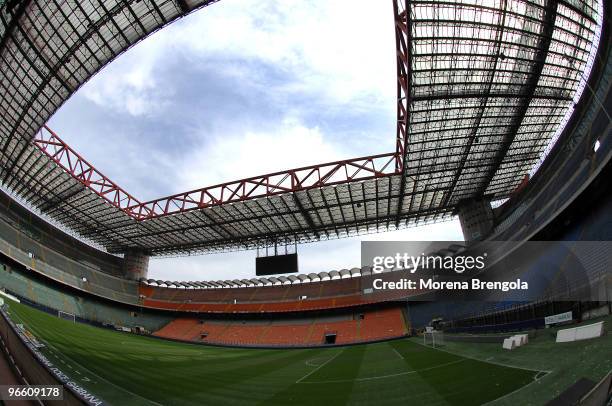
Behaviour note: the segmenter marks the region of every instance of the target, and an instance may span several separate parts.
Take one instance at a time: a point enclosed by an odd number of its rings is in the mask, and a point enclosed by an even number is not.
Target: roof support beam
[[[0,49],[4,49],[6,44],[7,40],[11,37],[14,30],[18,25],[20,20],[29,4],[32,0],[25,0],[19,1],[13,0],[11,1],[7,1],[4,6],[9,10],[9,14],[11,14],[11,19],[8,23],[2,18],[0,21],[5,27],[4,34],[0,39]]]
[[[532,94],[531,95],[524,93],[493,93],[488,96],[490,98],[511,99],[513,98],[527,100],[531,101],[533,99],[557,100],[562,101],[571,101],[573,98],[563,94],[564,89],[561,89],[555,94],[538,95]],[[482,96],[478,93],[472,94],[444,94],[420,96],[414,96],[411,100],[416,101],[449,100],[454,99],[479,98]]]
[[[493,70],[488,73],[489,76],[487,85],[480,104],[478,115],[474,121],[473,128],[468,138],[462,154],[459,168],[455,172],[450,188],[443,198],[442,205],[447,206],[450,201],[457,183],[461,177],[465,165],[473,144],[478,142],[477,137],[479,131],[482,118],[486,110],[487,104],[493,83],[496,76],[496,71],[501,55],[501,43],[503,36],[506,17],[507,0],[504,0],[502,4],[502,12],[500,15],[499,28],[496,33],[494,47],[495,51],[491,57],[492,60]]]
[[[412,34],[410,0],[393,0],[393,7],[395,26],[396,54],[397,76],[397,113],[396,136],[396,150],[397,154],[396,171],[401,174],[400,186],[400,190],[396,213],[395,226],[398,227],[401,219],[401,215],[404,202],[404,195],[406,184],[406,174],[408,151],[409,111],[412,102],[411,67],[410,59],[412,40]]]
[[[189,8],[186,1],[184,0],[175,0],[176,4],[183,13],[185,13],[189,12]]]
[[[523,96],[520,100],[519,107],[511,123],[507,134],[502,141],[495,157],[495,164],[489,170],[484,182],[479,186],[477,196],[484,194],[488,186],[493,179],[498,169],[504,160],[510,148],[523,121],[531,102],[536,97],[535,93],[545,63],[555,27],[555,21],[557,13],[558,0],[547,0],[543,18],[540,39],[531,72],[529,78],[525,84],[524,89],[521,93]],[[571,96],[566,99],[572,100]]]
[[[577,85],[583,80],[591,46],[599,30],[597,13],[586,0],[571,5],[571,0],[557,0],[558,9],[548,0],[527,0],[522,7],[512,10],[503,2],[470,4],[454,0],[393,0],[397,74],[395,152],[282,171],[204,188],[151,201],[124,203],[123,191],[62,142],[55,144],[48,138],[32,141],[32,136],[71,93],[108,62],[150,32],[214,0],[182,0],[143,2],[130,0],[79,2],[56,0],[29,2],[10,0],[2,5],[1,30],[14,23],[14,29],[2,34],[0,93],[7,95],[6,112],[0,122],[0,149],[4,149],[0,179],[34,208],[45,210],[48,217],[118,253],[132,246],[158,253],[244,248],[256,242],[291,240],[302,242],[355,234],[378,227],[391,229],[448,215],[457,201],[482,193],[509,194],[520,173],[540,156],[544,144],[557,129]],[[18,7],[25,7],[21,18],[14,20]],[[482,35],[465,37],[466,28]],[[508,150],[498,157],[502,145]]]
[[[305,209],[296,192],[295,191],[292,195],[293,199],[301,214],[304,219],[308,225],[311,229],[315,230],[317,227],[309,213]],[[315,231],[317,238],[320,238],[319,232]]]
[[[292,230],[272,236],[263,234],[259,235],[250,236],[238,239],[210,241],[205,246],[201,244],[173,246],[161,246],[156,248],[151,251],[151,255],[164,255],[165,252],[186,252],[201,249],[208,251],[214,250],[217,246],[220,251],[232,245],[250,248],[256,248],[257,246],[275,239],[288,237],[290,239],[299,234],[311,233],[315,231],[324,232],[326,227],[318,227],[313,230],[308,227]],[[431,210],[425,210],[419,213],[415,213],[414,219],[419,216],[426,216],[447,215],[452,212],[448,209],[433,209]],[[366,225],[370,222],[366,220],[352,221],[334,225],[338,228],[348,228],[355,229],[362,225]],[[395,216],[382,218],[381,221],[393,220]]]

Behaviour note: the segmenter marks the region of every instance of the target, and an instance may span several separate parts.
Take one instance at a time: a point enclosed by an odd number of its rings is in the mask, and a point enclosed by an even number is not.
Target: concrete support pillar
[[[494,225],[494,216],[489,200],[483,199],[477,200],[467,200],[459,203],[458,208],[458,213],[464,237],[467,242],[472,241],[484,239],[492,230]]]
[[[135,250],[130,250],[124,254],[122,271],[123,269],[123,275],[126,279],[137,280],[141,278],[147,278],[148,273],[149,255],[141,251]]]

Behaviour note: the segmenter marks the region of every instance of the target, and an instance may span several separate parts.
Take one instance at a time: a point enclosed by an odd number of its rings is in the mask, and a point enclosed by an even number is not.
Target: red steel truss
[[[408,5],[406,0],[393,0],[395,22],[397,71],[397,114],[396,151],[394,152],[292,169],[211,186],[142,203],[104,175],[75,151],[46,126],[41,129],[33,140],[35,145],[65,171],[95,193],[136,220],[143,220],[235,202],[266,197],[316,188],[337,185],[404,173],[406,165],[408,138],[408,112],[410,101],[410,67],[409,56],[410,30],[408,24]],[[406,184],[402,180],[400,196]]]
[[[408,134],[408,113],[410,102],[410,62],[409,57],[410,29],[408,26],[408,18],[409,14],[408,5],[406,0],[393,0],[393,6],[395,25],[396,54],[397,64],[397,112],[396,151],[397,155],[396,168],[397,172],[402,172],[407,154]]]
[[[100,172],[63,141],[45,125],[32,142],[46,155],[70,175],[98,195],[136,220],[145,220],[177,213],[230,203],[317,188],[389,176],[397,173],[394,163],[398,160],[397,153],[388,153],[327,163],[272,173],[194,190],[142,203]]]
[[[432,19],[429,2],[416,2],[408,0],[393,0],[397,74],[397,115],[395,152],[351,159],[287,170],[216,185],[145,202],[140,202],[93,167],[45,125],[32,142],[65,171],[96,194],[134,219],[143,220],[215,206],[396,175],[400,175],[395,224],[399,224],[406,211],[411,212],[417,199],[410,199],[409,207],[405,207],[408,173],[417,174],[410,179],[413,196],[422,189],[428,200],[420,200],[419,208],[426,207],[431,210],[455,205],[460,200],[484,193],[484,187],[496,190],[500,196],[515,188],[518,178],[523,176],[526,165],[516,165],[517,160],[509,160],[506,165],[514,171],[503,170],[494,184],[490,185],[506,155],[531,160],[540,155],[522,153],[537,149],[544,130],[552,134],[558,124],[540,123],[533,117],[553,115],[571,99],[566,92],[573,90],[563,79],[555,87],[543,86],[555,94],[541,93],[538,100],[532,103],[543,69],[548,68],[547,81],[562,77],[569,68],[557,66],[558,61],[546,66],[546,57],[552,40],[571,51],[583,42],[568,45],[563,29],[554,27],[556,11],[565,13],[568,22],[581,16],[571,8],[557,10],[552,2],[538,26],[533,25],[533,17],[523,16],[524,26],[521,32],[530,41],[511,45],[518,49],[512,59],[536,48],[530,71],[524,71],[525,61],[511,65],[523,69],[510,72],[505,68],[497,72],[495,67],[511,55],[499,57],[505,25],[505,6],[495,11],[499,24],[492,26],[481,18],[481,8],[492,14],[493,9],[477,5],[451,4],[456,10],[456,19],[447,19],[444,13]],[[471,40],[458,35],[449,39],[444,36],[449,26],[459,33],[464,26],[475,25],[492,32],[487,36],[498,39],[494,42],[482,40],[483,45],[491,49],[484,54],[458,54],[470,68],[448,67],[447,58]],[[512,92],[495,84],[496,74],[513,85]],[[442,80],[453,75],[471,78],[465,83]],[[432,55],[422,50],[424,44],[435,44]],[[521,137],[510,152],[515,135],[521,133]],[[455,167],[453,159],[458,153],[459,165]],[[444,197],[440,200],[435,191],[443,191]],[[481,146],[475,146],[476,139],[483,139]],[[430,175],[434,172],[438,173],[434,182]],[[523,120],[529,111],[529,120]],[[542,7],[534,4],[534,10]]]
[[[396,152],[309,166],[263,175],[195,190],[135,205],[127,209],[136,218],[141,220],[229,203],[272,196],[304,190],[388,176],[396,173],[393,165],[396,160]]]
[[[116,207],[129,214],[128,208],[141,203],[139,201],[108,178],[82,157],[73,149],[57,136],[50,128],[45,125],[36,135],[32,142],[46,155],[65,171],[95,193]]]

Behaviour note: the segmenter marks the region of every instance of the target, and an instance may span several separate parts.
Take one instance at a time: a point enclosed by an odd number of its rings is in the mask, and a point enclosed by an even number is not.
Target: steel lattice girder
[[[393,1],[398,70],[396,152],[290,170],[210,187],[142,203],[107,178],[46,128],[36,132],[57,108],[95,72],[141,38],[190,11],[215,2],[162,0],[124,1],[44,2],[31,0],[0,6],[0,90],[5,98],[0,106],[1,177],[4,184],[48,216],[118,253],[130,247],[163,253],[250,247],[280,238],[305,241],[374,231],[447,218],[459,200],[484,194],[501,198],[510,194],[537,160],[560,125],[585,72],[592,45],[598,38],[599,3],[595,0],[567,1],[497,0],[488,4],[468,4],[452,1]]]
[[[33,141],[34,145],[38,148],[59,166],[74,178],[111,204],[129,214],[129,207],[140,204],[140,202],[104,175],[83,158],[62,140],[51,130],[46,125],[37,134]]]
[[[142,203],[104,175],[83,158],[45,125],[33,140],[33,144],[65,171],[106,201],[135,219],[142,220],[230,203],[317,188],[383,177],[395,174],[394,167],[397,157],[395,153],[390,153],[351,159],[287,170],[208,187]]]
[[[327,187],[389,176],[395,174],[394,165],[398,157],[394,152],[377,155],[315,165],[273,173],[204,188],[134,205],[127,208],[130,214],[140,220],[149,219],[170,214],[178,213],[252,199],[269,197],[281,194],[293,193],[304,190]]]

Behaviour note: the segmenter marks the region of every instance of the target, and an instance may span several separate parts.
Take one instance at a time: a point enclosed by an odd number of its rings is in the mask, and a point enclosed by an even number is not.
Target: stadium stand
[[[47,250],[54,252],[62,256],[70,258],[102,272],[121,277],[121,258],[104,252],[85,243],[81,240],[70,235],[46,221],[33,214],[4,191],[0,189],[0,234],[9,242],[14,242],[14,246],[20,249],[38,254],[37,257],[49,260],[46,255]],[[16,236],[17,231],[31,238],[27,241],[19,241]],[[61,261],[58,265],[65,265]]]
[[[579,1],[547,2],[543,5],[519,2],[529,13],[512,12],[494,13],[497,6],[444,3],[441,14],[459,19],[451,23],[417,2],[396,16],[396,42],[410,48],[397,49],[398,76],[398,146],[383,169],[332,184],[324,184],[334,176],[319,178],[319,186],[276,191],[268,176],[255,182],[267,189],[258,201],[248,195],[209,201],[204,192],[197,198],[188,193],[141,204],[113,183],[110,192],[92,189],[96,183],[82,177],[96,169],[67,170],[43,144],[59,147],[68,155],[69,146],[43,138],[53,132],[42,125],[63,102],[95,72],[146,35],[193,10],[215,1],[119,2],[110,12],[102,5],[82,8],[79,2],[0,2],[4,25],[0,38],[2,84],[7,96],[0,120],[2,186],[15,195],[0,191],[0,288],[27,304],[55,315],[60,311],[76,315],[74,320],[112,328],[143,329],[162,339],[229,346],[304,347],[371,342],[402,337],[433,323],[446,333],[484,343],[503,339],[508,333],[543,328],[546,316],[571,311],[576,322],[611,312],[609,271],[612,252],[586,246],[571,256],[560,246],[544,249],[538,258],[511,271],[528,281],[539,300],[493,300],[485,293],[458,300],[428,302],[427,292],[380,294],[363,291],[373,276],[368,268],[250,279],[185,282],[147,279],[145,267],[130,275],[125,268],[134,246],[139,260],[154,255],[255,247],[281,237],[300,243],[332,236],[354,235],[386,224],[387,229],[446,219],[459,212],[467,201],[486,206],[490,199],[509,199],[491,211],[490,228],[476,240],[526,242],[531,240],[612,241],[612,197],[600,191],[609,189],[612,146],[610,123],[612,56],[610,49],[610,11],[607,2],[600,38],[597,4]],[[447,34],[468,28],[491,34],[497,23],[498,50],[491,47],[494,41],[469,39],[487,55],[463,55],[456,66],[447,62],[463,44]],[[604,301],[559,300],[570,288],[590,285]],[[559,396],[577,403],[596,383],[579,380]],[[535,174],[527,173],[540,158],[547,142],[557,134],[559,139]],[[20,362],[33,368],[41,365],[24,351]],[[591,54],[595,61],[589,77],[583,76]],[[484,23],[496,14],[511,22]],[[286,219],[282,222],[260,220],[260,214]],[[375,167],[374,158],[359,163],[361,169]],[[578,264],[593,272],[582,274],[570,271]],[[216,223],[236,222],[228,233]],[[566,126],[559,134],[565,112],[572,110]],[[599,39],[602,45],[595,55],[588,50]],[[585,81],[587,86],[578,100],[575,90]],[[286,177],[301,188],[295,171]],[[446,250],[452,255],[467,247],[450,247]],[[225,197],[250,188],[243,184]],[[517,36],[518,42],[501,41],[508,35]],[[96,242],[102,249],[81,241],[80,237]],[[22,39],[36,36],[35,47]],[[17,202],[21,198],[34,212]],[[62,229],[74,230],[77,239]],[[419,53],[429,47],[430,55]]]
[[[542,292],[540,300],[528,303],[515,301],[507,302],[479,302],[409,303],[409,311],[413,326],[419,328],[426,325],[433,319],[443,315],[449,332],[459,333],[463,332],[476,333],[481,332],[514,331],[543,327],[545,316],[572,310],[578,318],[591,309],[600,307],[608,302],[599,302],[555,301],[554,292]],[[584,191],[580,197],[552,222],[537,238],[545,240],[574,241],[580,239],[588,241],[608,241],[612,239],[612,197],[605,192],[611,169],[609,164],[596,181]],[[547,281],[558,279],[562,285],[569,286],[576,284],[571,274],[565,274],[567,256],[556,251],[544,252],[540,261],[525,270],[524,276],[536,290],[539,283],[545,287]],[[611,286],[609,278],[610,260],[612,253],[595,246],[584,244],[583,249],[576,252],[576,259],[588,269],[595,270],[604,278],[608,275],[607,287]],[[543,262],[550,266],[540,266]],[[590,207],[585,212],[584,207]],[[612,313],[610,308],[607,313]]]
[[[0,288],[17,297],[23,301],[48,312],[57,315],[58,310],[75,315],[79,321],[101,325],[111,325],[131,327],[143,327],[149,331],[155,331],[173,318],[158,312],[149,312],[143,313],[143,309],[124,305],[119,302],[105,300],[101,297],[69,289],[63,284],[51,280],[24,269],[17,264],[10,264],[0,262]]]
[[[350,344],[362,342],[369,342],[402,337],[408,334],[409,328],[406,323],[402,305],[389,308],[366,310],[362,312],[336,315],[328,315],[310,318],[267,320],[246,320],[230,321],[208,320],[201,318],[178,318],[154,333],[155,336],[177,340],[227,345],[248,346],[315,346],[325,344],[325,336],[334,335],[334,344]]]
[[[362,289],[371,274],[366,268],[257,279],[189,282],[126,279],[122,268],[125,259],[89,245],[50,224],[20,204],[9,194],[0,191],[0,250],[6,265],[0,273],[2,287],[34,304],[75,314],[84,320],[122,325],[148,324],[152,331],[171,319],[211,314],[229,317],[237,313],[252,314],[268,313],[291,314],[350,309],[354,311],[376,303],[412,298],[366,295]],[[609,47],[603,45],[599,51],[585,90],[559,139],[535,175],[530,177],[511,163],[499,161],[489,180],[494,190],[478,189],[478,197],[487,193],[510,198],[494,211],[494,229],[483,239],[526,241],[553,228],[555,222],[598,176],[609,161],[611,148],[610,125],[604,111],[610,104],[610,77],[612,65]],[[143,238],[129,210],[123,211],[93,193],[76,177],[70,175],[26,138],[12,143],[13,151],[4,157],[6,166],[17,170],[6,175],[8,182],[24,200],[35,200],[33,206],[43,212],[53,212],[67,226],[123,254],[136,241],[160,252],[183,252],[184,236],[165,235],[172,241],[179,241],[178,245],[160,246],[162,239]],[[268,325],[240,325],[211,322],[211,341],[215,336],[235,342],[257,343],[273,336],[284,342],[300,337],[320,337],[326,329],[339,329],[338,342],[351,342],[400,335],[396,317],[374,314],[359,320],[277,326],[270,320]],[[411,325],[422,326],[441,314],[448,320],[466,320],[488,315],[508,314],[511,308],[525,304],[514,302],[490,304],[485,302],[409,303]],[[460,173],[448,174],[457,190],[430,193],[425,185],[435,182],[425,177],[418,181],[420,197],[432,210],[416,214],[416,218],[426,221],[441,219],[457,209],[458,203],[446,206],[442,201],[457,200],[471,189],[472,172]],[[564,235],[566,239],[610,239],[610,200],[604,208],[574,222]],[[566,284],[576,276],[559,271],[563,256],[557,251],[544,253],[541,261],[555,265],[543,270],[540,262],[520,271],[544,295],[551,295],[544,289],[552,279]],[[518,141],[510,149],[517,153],[527,148],[541,153],[541,139],[531,139],[522,145],[521,137],[532,132],[531,121],[541,113],[538,105],[530,106],[528,97],[521,115],[533,108],[523,126],[508,125],[503,128],[513,128]],[[577,259],[596,269],[604,267],[609,253],[586,251]],[[388,224],[409,225],[412,214],[399,212],[395,216],[382,219]],[[354,205],[348,185],[339,205],[351,205],[355,213],[364,213],[365,207]],[[39,162],[41,170],[49,164],[49,176],[39,179],[28,174],[28,168],[34,168]],[[474,169],[491,161],[494,157],[468,154]],[[193,212],[175,214],[182,227],[193,227]],[[131,320],[126,309],[148,311],[147,322]],[[69,91],[54,98],[47,116],[70,95]],[[92,207],[105,215],[99,223],[90,221],[89,211]],[[163,230],[169,217],[157,216],[149,222]],[[398,178],[390,178],[384,192],[400,189]],[[169,21],[189,11],[168,7]],[[609,45],[609,23],[605,18],[601,41]],[[66,185],[65,195],[54,195],[55,180]],[[324,226],[335,230],[340,217],[335,206],[332,222]],[[27,123],[32,136],[44,121],[38,116],[38,122]],[[422,124],[410,122],[410,130],[422,137]],[[18,128],[19,113],[9,115],[11,128]],[[433,118],[427,108],[410,117]],[[176,327],[177,335],[189,338],[193,332]],[[32,61],[25,60],[11,66],[16,69],[31,65]],[[194,247],[213,247],[209,241],[196,241]],[[439,126],[439,134],[452,133],[457,129]],[[491,152],[508,145],[491,141]],[[142,5],[136,5],[134,13],[148,15]],[[77,195],[84,210],[69,203]],[[537,131],[555,132],[558,126],[543,129],[536,126]],[[82,83],[90,75],[82,73],[75,83]],[[467,125],[459,119],[447,121],[452,125]],[[6,78],[20,90],[19,79]],[[380,218],[362,219],[379,225]],[[249,203],[240,202],[234,205],[245,209]],[[499,192],[510,188],[511,183],[514,193]],[[115,56],[98,61],[103,65]],[[570,96],[573,90],[559,87]],[[593,147],[596,140],[600,146],[596,152]],[[22,159],[17,151],[28,152]],[[141,37],[132,37],[127,46]],[[486,120],[502,120],[497,115]],[[551,69],[544,57],[544,68]],[[575,12],[563,9],[559,14]]]
[[[9,206],[5,201],[0,207],[0,236],[0,252],[30,269],[58,282],[104,297],[126,303],[136,304],[138,300],[138,283],[118,277],[121,259],[117,257],[99,251],[71,237],[47,224],[44,230],[43,221],[33,216],[24,208],[15,202]],[[0,198],[8,199],[7,195],[0,191]],[[23,224],[28,224],[27,230],[23,229]]]
[[[330,280],[323,282],[313,282],[302,284],[298,290],[293,285],[267,286],[256,286],[246,290],[240,287],[230,287],[222,289],[187,289],[152,286],[141,286],[139,290],[140,294],[152,300],[179,302],[189,301],[194,302],[240,302],[264,302],[298,300],[301,296],[310,299],[315,298],[334,297],[357,294],[361,291],[359,278],[349,278],[351,279]]]
[[[402,311],[398,309],[385,309],[383,310],[375,311],[367,315],[361,320],[358,338],[365,341],[376,340],[382,338],[400,336],[406,334],[406,326],[404,322],[404,316]]]

